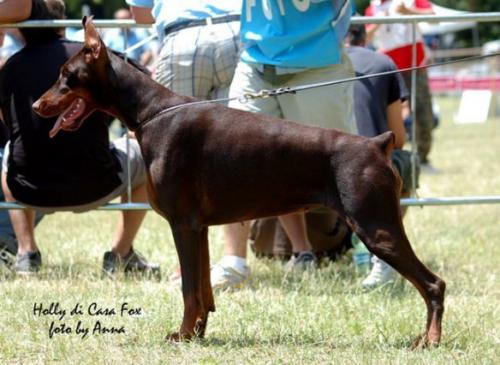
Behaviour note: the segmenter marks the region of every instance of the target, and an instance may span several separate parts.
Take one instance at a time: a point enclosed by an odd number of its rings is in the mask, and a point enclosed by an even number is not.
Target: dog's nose
[[[46,104],[40,99],[39,99],[33,103],[32,108],[36,113],[39,113],[42,108],[43,110],[43,106]]]

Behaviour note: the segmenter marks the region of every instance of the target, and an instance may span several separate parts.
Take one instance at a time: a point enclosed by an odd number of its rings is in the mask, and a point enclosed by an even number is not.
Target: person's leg
[[[416,104],[417,122],[416,135],[419,157],[422,164],[428,164],[429,162],[428,158],[432,144],[432,131],[434,126],[432,106],[432,101],[429,86],[427,72],[426,70],[419,70],[417,73],[417,97]]]
[[[260,75],[256,69],[241,61],[237,67],[231,85],[229,95],[233,97],[239,96],[264,89],[269,89],[273,86],[262,79]],[[224,226],[225,242],[224,256],[236,256],[242,258],[246,258],[247,248],[247,241],[249,233],[249,223],[236,223]],[[256,113],[260,113],[278,117],[283,117],[276,98],[268,98],[266,99],[258,99],[242,103],[238,100],[234,100],[229,103],[230,107]]]
[[[15,233],[7,210],[0,210],[0,252],[5,250],[11,254],[15,254],[17,251],[17,242],[15,237]],[[3,190],[0,185],[0,201],[5,201]],[[2,161],[4,152],[4,148],[0,148],[0,161]],[[3,261],[2,257],[0,257],[0,261]]]
[[[112,244],[112,250],[105,253],[103,261],[103,269],[105,273],[112,274],[120,267],[126,272],[133,271],[144,273],[150,273],[159,278],[160,274],[160,269],[158,264],[150,263],[133,249],[133,244],[134,240],[146,214],[146,210],[124,210],[120,212],[120,217],[115,232]],[[145,203],[148,201],[146,184],[145,182],[146,176],[144,163],[141,154],[139,145],[135,139],[129,138],[129,146],[131,193],[131,202],[140,203]],[[128,201],[127,187],[128,179],[126,174],[127,168],[127,139],[124,137],[114,141],[112,149],[121,165],[122,169],[120,176],[122,183],[118,188],[101,202],[104,203],[115,198],[117,196],[121,196],[122,204]]]
[[[416,129],[416,133],[415,137],[417,145],[417,149],[421,164],[429,164],[428,157],[431,148],[432,140],[433,118],[431,95],[429,89],[427,72],[424,70],[417,71],[416,84],[416,106],[409,105],[412,111],[415,107],[416,119]],[[405,72],[401,74],[409,91],[411,92],[412,72]]]
[[[289,237],[292,248],[293,254],[286,266],[286,270],[292,270],[299,269],[303,270],[316,267],[315,266],[317,259],[312,249],[312,246],[308,239],[304,212],[298,212],[280,216],[279,219],[288,237]]]
[[[280,108],[285,118],[305,124],[327,128],[336,128],[348,132],[356,132],[356,124],[354,119],[352,106],[353,94],[353,87],[351,82],[336,85],[302,91],[295,94],[286,94],[278,97]],[[348,57],[344,52],[341,64],[329,67],[301,72],[296,75],[285,84],[279,86],[297,86],[346,78],[354,76],[353,67]],[[307,236],[306,226],[303,213],[296,213],[280,217],[281,222],[290,239],[294,253],[310,252],[312,248]],[[310,256],[304,257],[309,260]]]
[[[250,274],[250,270],[246,262],[247,250],[247,241],[249,236],[250,226],[249,222],[237,222],[239,223],[228,224],[223,227],[225,244],[224,249],[224,255],[213,268],[211,274],[211,281],[214,289],[225,289],[229,287],[236,287],[240,285],[247,279]],[[243,62],[239,62],[236,68],[229,92],[230,97],[242,96],[246,93],[256,92],[263,89],[269,89],[273,86],[262,79],[256,69]],[[270,115],[277,117],[282,117],[277,100],[273,98],[257,99],[243,103],[238,100],[233,100],[229,103],[229,107],[256,113],[260,113]]]
[[[112,246],[112,252],[122,257],[124,257],[131,251],[134,240],[147,212],[144,210],[122,210],[120,216],[114,235]],[[139,202],[144,203],[148,201],[146,184],[142,184],[132,190],[131,199],[132,202]],[[127,193],[121,196],[121,202],[125,204],[128,200]]]
[[[225,240],[224,253],[223,257],[215,264],[211,270],[211,283],[213,289],[221,289],[234,288],[240,286],[247,280],[250,275],[250,269],[247,264],[246,260],[247,252],[247,240],[249,236],[250,226],[250,222],[243,222],[224,225],[224,236]]]
[[[31,209],[14,209],[9,211],[11,222],[18,241],[18,254],[21,255],[29,251],[38,251],[38,249],[35,238],[34,233],[35,211]],[[12,195],[6,181],[6,174],[2,172],[2,188],[4,192],[6,202],[16,202],[16,199]]]
[[[246,258],[247,254],[247,240],[249,235],[250,227],[249,222],[242,222],[238,223],[228,224],[224,226],[225,240],[226,243],[224,255],[229,256],[235,256],[243,258]]]
[[[305,251],[312,251],[312,247],[307,236],[305,217],[303,212],[298,212],[296,213],[292,213],[285,215],[280,216],[279,219],[292,244],[292,246],[294,253],[297,253]]]
[[[10,219],[16,236],[18,245],[16,258],[15,269],[18,274],[27,274],[38,271],[41,266],[41,256],[36,242],[34,233],[35,219],[35,211],[31,209],[18,209],[16,210],[9,210]],[[6,202],[16,202],[6,182],[6,173],[2,171],[2,188],[4,192]]]

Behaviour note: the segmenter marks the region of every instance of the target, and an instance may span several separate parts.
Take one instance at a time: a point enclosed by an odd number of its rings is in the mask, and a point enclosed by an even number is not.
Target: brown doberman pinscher
[[[390,131],[371,139],[336,131],[310,127],[283,120],[228,108],[216,103],[192,103],[197,99],[176,95],[106,49],[91,20],[84,18],[85,42],[81,51],[63,65],[59,79],[32,107],[42,116],[49,117],[61,114],[50,133],[54,137],[58,130],[76,130],[88,115],[98,109],[121,119],[136,134],[148,172],[149,197],[153,208],[170,222],[181,267],[184,314],[180,331],[167,337],[175,341],[204,335],[209,312],[216,310],[211,287],[207,232],[209,226],[283,214],[316,206],[325,206],[336,210],[373,253],[388,263],[415,286],[423,297],[427,306],[426,332],[415,341],[414,346],[440,343],[445,283],[422,264],[413,252],[403,227],[399,201],[400,181],[391,166],[389,157],[394,143],[394,134]]]

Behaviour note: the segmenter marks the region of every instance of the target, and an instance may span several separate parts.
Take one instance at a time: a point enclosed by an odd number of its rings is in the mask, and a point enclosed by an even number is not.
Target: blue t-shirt
[[[244,0],[241,21],[241,36],[244,48],[242,55],[242,61],[254,64],[268,64],[286,68],[316,68],[341,63],[341,45],[347,32],[354,7],[350,0],[270,0],[264,1]]]
[[[161,42],[163,37],[165,27],[187,20],[206,19],[206,18],[222,16],[230,14],[241,14],[241,0],[181,0],[177,1],[171,0],[126,0],[128,5],[148,8],[152,8],[152,14],[155,20],[155,25]]]

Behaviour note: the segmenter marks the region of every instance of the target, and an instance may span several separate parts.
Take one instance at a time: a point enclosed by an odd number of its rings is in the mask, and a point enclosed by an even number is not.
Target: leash
[[[246,93],[241,96],[206,100],[199,100],[173,106],[162,110],[148,119],[139,123],[137,129],[154,119],[164,114],[177,109],[188,106],[213,103],[221,103],[236,100],[243,104],[256,99],[265,99],[271,97],[287,94],[294,94],[301,91],[344,83],[376,77],[380,77],[405,72],[453,64],[480,60],[492,57],[500,56],[500,52],[489,54],[469,57],[419,66],[359,76],[310,84],[307,84],[294,87],[285,87],[274,89],[263,89],[254,93]]]

